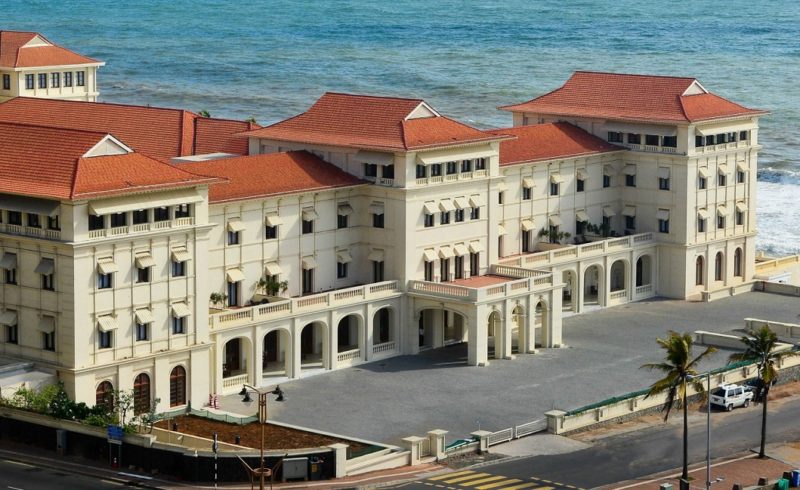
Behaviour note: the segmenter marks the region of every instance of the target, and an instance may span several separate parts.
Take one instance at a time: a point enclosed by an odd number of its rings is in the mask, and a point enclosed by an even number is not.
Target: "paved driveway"
[[[423,436],[430,429],[448,429],[448,441],[467,436],[479,427],[494,431],[543,417],[543,413],[553,408],[572,409],[610,397],[646,388],[658,375],[638,368],[644,363],[661,360],[662,355],[655,341],[669,330],[685,331],[704,330],[727,333],[743,328],[743,318],[752,317],[788,322],[799,322],[800,299],[755,292],[709,303],[693,303],[669,300],[654,300],[605,309],[563,319],[565,348],[544,350],[534,355],[520,355],[514,360],[494,360],[486,367],[466,366],[466,345],[453,346],[425,352],[416,356],[403,356],[293,381],[282,386],[288,396],[285,403],[270,403],[270,418],[279,421],[365,439],[398,444],[401,438],[411,435]],[[724,365],[729,353],[720,351],[702,369]]]

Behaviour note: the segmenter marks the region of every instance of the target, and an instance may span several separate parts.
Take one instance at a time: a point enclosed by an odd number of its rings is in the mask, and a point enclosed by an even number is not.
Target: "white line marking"
[[[7,486],[8,489],[15,490],[24,490],[22,489],[17,487],[11,486]]]

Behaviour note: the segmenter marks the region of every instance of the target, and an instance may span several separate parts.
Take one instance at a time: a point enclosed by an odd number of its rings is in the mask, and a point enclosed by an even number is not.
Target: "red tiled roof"
[[[36,32],[0,31],[0,66],[8,68],[71,65],[95,64],[102,63],[97,60],[81,55],[52,43]],[[23,46],[38,36],[51,44],[26,47]]]
[[[410,114],[424,102],[420,99],[411,99],[332,93],[326,93],[304,113],[264,128],[245,133],[249,136],[284,141],[384,150],[410,150],[436,146],[496,139],[479,130],[438,115],[431,117],[407,119]]]
[[[227,183],[214,186],[209,189],[209,201],[213,203],[248,199],[304,191],[310,191],[363,184],[361,180],[320,159],[313,154],[303,151],[264,154],[179,164],[178,167],[198,174],[214,176],[227,179]]]
[[[196,114],[186,110],[130,105],[17,97],[0,104],[0,122],[16,122],[61,128],[94,131],[113,134],[137,152],[162,160],[195,154],[194,149],[201,149],[203,153],[223,152],[246,153],[247,140],[236,134],[249,128],[248,123],[232,121],[202,118]],[[202,120],[195,132],[195,122]]]
[[[562,87],[527,102],[501,107],[500,109],[515,112],[528,112],[569,116],[600,117],[612,119],[675,122],[692,122],[725,117],[763,114],[764,111],[749,109],[707,92],[696,95],[683,95],[697,80],[693,78],[590,72],[578,71],[573,74]]]
[[[500,142],[500,166],[529,162],[580,156],[584,155],[625,150],[623,148],[613,145],[569,123],[560,122],[558,123],[542,124],[491,130],[490,132],[500,135],[516,135],[516,139]]]
[[[0,192],[69,200],[153,189],[215,182],[219,179],[196,175],[145,156],[133,153],[122,155],[83,158],[85,154],[106,137],[105,133],[6,123],[0,123],[0,185]]]

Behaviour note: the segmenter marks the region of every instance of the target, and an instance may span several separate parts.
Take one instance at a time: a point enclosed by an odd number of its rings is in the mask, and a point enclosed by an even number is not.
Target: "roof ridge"
[[[113,136],[110,132],[94,131],[85,129],[69,128],[40,124],[36,124],[7,121],[0,121],[0,125],[12,127],[18,126],[34,128],[38,128],[57,131],[75,132],[95,135],[99,135],[102,137],[109,136]]]
[[[418,98],[413,98],[394,96],[382,95],[364,94],[358,93],[336,92],[327,91],[322,95],[339,95],[357,97],[371,98],[382,99],[391,99],[409,101],[413,101],[424,102],[424,99]]]
[[[609,75],[624,76],[640,77],[655,78],[664,78],[686,80],[691,80],[695,81],[698,79],[696,77],[692,77],[671,75],[659,75],[655,74],[635,73],[622,73],[605,71],[591,70],[576,70],[573,74],[573,76],[578,73],[597,74]]]
[[[128,104],[116,102],[99,101],[95,102],[90,102],[78,100],[54,99],[45,99],[36,97],[18,96],[6,101],[7,102],[17,99],[31,100],[44,103],[56,103],[81,104],[96,104],[100,106],[106,106],[127,107],[148,109],[165,111],[180,112],[186,112],[191,114],[196,117],[200,117],[198,113],[181,108],[167,107],[136,104]]]

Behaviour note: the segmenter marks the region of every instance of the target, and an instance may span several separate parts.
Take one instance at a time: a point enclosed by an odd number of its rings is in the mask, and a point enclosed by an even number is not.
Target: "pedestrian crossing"
[[[482,490],[584,490],[574,486],[547,480],[535,477],[531,477],[526,480],[472,470],[463,470],[435,476],[417,482],[430,487],[449,490],[461,490],[465,489]]]

